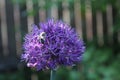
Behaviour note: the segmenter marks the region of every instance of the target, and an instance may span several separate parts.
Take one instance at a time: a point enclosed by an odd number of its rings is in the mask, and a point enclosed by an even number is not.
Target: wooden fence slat
[[[99,46],[103,46],[104,43],[103,38],[103,27],[104,29],[103,25],[104,27],[103,23],[102,19],[103,20],[102,12],[98,10],[97,12],[96,10],[96,21],[97,27],[96,25],[97,33],[97,43]]]
[[[118,18],[118,13],[119,13],[116,8],[116,6],[113,6],[112,13],[113,11],[113,53],[116,53],[114,54],[118,53],[118,52],[120,48],[119,49],[118,38],[118,32],[115,30],[117,26],[116,24],[118,24],[117,20]]]
[[[40,22],[43,21],[47,20],[46,19],[46,12],[45,8],[46,4],[45,6],[45,0],[39,0],[38,2],[39,8],[40,6],[39,11],[39,18]]]
[[[27,14],[28,12],[27,17],[27,23],[28,31],[29,33],[32,29],[32,26],[30,25],[34,24],[34,19],[33,15],[34,17],[33,5],[33,1],[31,0],[26,0],[26,4]]]
[[[0,7],[0,56],[1,58],[3,54],[2,41],[2,37],[1,24],[1,5]]]
[[[86,14],[85,9],[85,0],[81,0],[80,4],[81,2],[81,11],[82,23],[82,32],[85,33],[81,36],[83,36],[83,39],[86,43],[87,39],[86,29],[86,25],[85,12]]]
[[[113,35],[113,17],[112,10],[112,6],[113,5],[109,4],[107,6],[107,13],[106,11],[107,15],[107,19],[108,31],[108,41],[111,46],[113,43],[113,37],[112,39]]]
[[[4,56],[8,55],[9,51],[8,50],[8,41],[7,28],[6,17],[6,13],[5,8],[6,8],[5,4],[5,0],[0,0],[0,8],[1,22],[1,33],[2,45],[3,49],[2,47],[3,50],[3,53],[0,53],[4,55],[3,56]],[[1,57],[3,58],[5,57]]]
[[[113,10],[112,8],[113,16],[113,41],[114,45],[118,46],[118,44],[120,41],[119,42],[120,38],[120,29],[118,24],[119,24],[118,20],[120,20],[119,11],[115,5],[113,5]],[[118,49],[116,48],[118,50],[119,50],[119,46]]]
[[[2,36],[1,32],[2,34],[1,27],[1,12],[0,15],[0,57],[4,56],[3,55],[3,51],[2,40]],[[1,10],[0,9],[0,11],[1,11]]]
[[[16,42],[16,46],[17,56],[19,57],[22,52],[22,42],[21,44],[22,40],[21,37],[20,24],[20,17],[19,4],[16,2],[14,5],[14,16],[15,30],[15,34]]]
[[[89,0],[85,0],[85,6],[86,14],[85,12],[86,20],[86,29],[87,39],[88,41],[92,41],[93,40],[92,27],[92,16],[91,5],[91,1]]]
[[[74,1],[70,1],[69,4],[70,16],[70,22],[71,26],[75,28],[75,19],[74,15],[75,17],[74,8]]]
[[[62,3],[63,11],[60,12],[63,12],[63,18],[62,16],[63,21],[64,21],[68,24],[70,24],[70,16],[69,3],[66,1],[62,1]]]
[[[82,39],[82,32],[83,34],[82,29],[82,23],[81,14],[81,9],[80,11],[81,7],[80,3],[81,5],[80,1],[76,0],[75,1],[75,5],[74,3],[75,9],[75,18],[76,30]]]
[[[26,1],[24,4],[20,5],[20,26],[22,38],[23,38],[28,31],[27,25],[28,27],[27,22],[27,14],[26,5]],[[22,40],[23,42],[23,39]]]
[[[51,7],[51,17],[55,19],[58,19],[58,9],[57,0],[52,0],[53,5]]]
[[[63,11],[62,13],[63,10],[62,5],[62,1],[58,1],[58,19],[62,19],[63,15]]]
[[[13,11],[13,4],[9,1],[11,0],[6,0],[6,16],[7,24],[8,38],[8,45],[9,51],[9,55],[13,56],[14,55],[16,55],[16,49],[15,36],[15,29],[14,25],[15,27],[14,22],[14,18],[13,14],[14,16]],[[14,57],[15,57],[16,56],[14,56]]]
[[[36,0],[36,1],[33,5],[33,10],[37,10],[35,12],[34,18],[34,22],[37,26],[39,23],[39,2],[38,1],[40,0]]]
[[[51,0],[45,0],[46,2],[45,1],[46,11],[46,17],[47,19],[51,18],[51,4],[52,6]]]
[[[97,27],[96,20],[96,13],[94,8],[96,7],[92,6],[92,25],[93,23],[92,28],[93,40],[95,44],[99,43],[97,41],[97,30],[96,25]],[[91,5],[93,5],[92,3]]]
[[[107,24],[107,20],[106,11],[102,13],[103,15],[103,21],[102,19],[103,23],[103,33],[104,45],[108,45],[108,31],[107,26],[108,28]]]
[[[112,10],[113,14],[113,29],[117,28],[116,27],[116,22],[117,24],[116,20],[118,15],[117,13],[118,13],[114,5],[113,8],[113,12]],[[117,45],[118,43],[118,32],[114,30],[113,31],[113,41],[114,45]]]

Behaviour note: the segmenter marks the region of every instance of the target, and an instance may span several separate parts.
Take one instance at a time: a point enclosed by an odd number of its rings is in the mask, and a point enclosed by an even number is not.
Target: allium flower
[[[55,21],[52,19],[51,19],[44,23],[40,23],[40,27],[38,27],[35,25],[33,25],[33,28],[31,32],[26,35],[24,39],[25,41],[23,45],[24,53],[23,55],[22,53],[22,60],[24,60],[27,64],[28,67],[36,68],[37,70],[46,69],[55,69],[61,65],[68,66],[72,66],[81,61],[82,55],[84,53],[85,49],[84,43],[83,42],[79,37],[75,30],[70,27],[70,26],[65,23],[61,21]]]

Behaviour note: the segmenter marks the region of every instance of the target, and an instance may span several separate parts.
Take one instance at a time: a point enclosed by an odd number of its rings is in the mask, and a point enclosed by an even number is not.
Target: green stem
[[[51,80],[55,80],[56,72],[55,70],[51,70],[50,79]]]

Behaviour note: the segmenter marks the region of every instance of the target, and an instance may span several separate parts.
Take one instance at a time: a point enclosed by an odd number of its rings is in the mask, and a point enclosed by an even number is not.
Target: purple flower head
[[[31,32],[26,35],[24,39],[25,41],[23,45],[24,53],[21,57],[22,57],[22,61],[23,59],[27,64],[28,67],[36,68],[37,70],[46,69],[55,69],[61,65],[68,66],[72,66],[81,61],[82,55],[84,53],[85,49],[84,43],[83,42],[79,37],[75,30],[70,27],[70,26],[65,23],[61,21],[55,21],[52,19],[51,19],[44,23],[40,23],[39,27],[38,27],[35,25],[33,25],[33,28]]]

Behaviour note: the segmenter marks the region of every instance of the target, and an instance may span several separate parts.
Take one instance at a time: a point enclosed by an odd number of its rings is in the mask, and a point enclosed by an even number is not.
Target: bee
[[[45,32],[41,32],[39,36],[38,36],[41,43],[44,44],[46,35]]]

